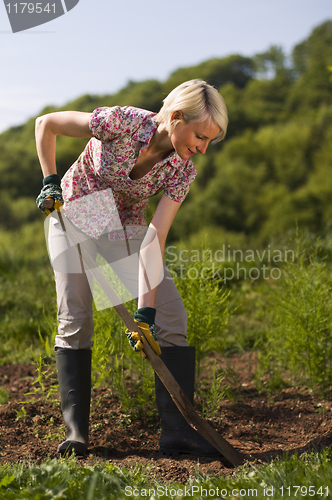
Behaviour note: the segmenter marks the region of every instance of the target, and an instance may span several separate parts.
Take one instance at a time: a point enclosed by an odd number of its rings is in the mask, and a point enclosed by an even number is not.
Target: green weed
[[[10,398],[10,396],[6,388],[0,386],[0,405],[4,404],[8,402]]]
[[[202,410],[201,410],[203,418],[208,419],[216,417],[216,416],[220,410],[220,406],[222,402],[226,397],[230,389],[225,385],[225,374],[223,370],[218,370],[216,360],[214,360],[213,366],[211,372],[211,376],[207,379],[202,378],[200,381],[200,387],[198,392],[202,397]]]
[[[41,439],[46,440],[57,441],[61,439],[61,435],[58,433],[51,433],[47,435],[41,438]]]
[[[179,292],[181,296],[188,315],[188,341],[189,345],[194,346],[196,351],[196,380],[199,380],[202,363],[205,357],[212,351],[222,352],[225,346],[225,333],[227,328],[230,315],[229,302],[230,291],[220,288],[220,280],[214,277],[210,263],[199,259],[190,261],[185,265],[182,263],[180,267],[170,266],[170,271]],[[207,247],[203,246],[200,252],[201,256],[205,252],[210,252]]]
[[[15,410],[17,422],[18,421],[24,420],[27,416],[27,413],[25,408],[23,407],[19,410]]]
[[[93,376],[94,384],[99,385],[105,383],[109,386],[119,399],[123,412],[132,414],[132,418],[142,414],[147,411],[147,403],[153,403],[154,399],[154,378],[153,371],[146,360],[142,360],[138,354],[133,351],[124,333],[125,327],[113,308],[94,312],[95,334],[92,362]],[[125,304],[132,315],[137,307],[136,301],[133,301]]]
[[[308,385],[317,391],[323,393],[330,388],[332,381],[332,312],[331,279],[330,272],[325,261],[319,259],[316,248],[306,249],[304,241],[300,237],[297,242],[294,262],[290,261],[283,265],[281,277],[270,289],[269,293],[271,304],[271,323],[266,333],[266,341],[260,350],[258,378],[264,373],[269,375],[268,385],[270,389],[278,389],[287,384],[287,374],[292,383],[300,383]]]
[[[41,353],[38,358],[34,359],[36,363],[37,379],[31,384],[35,386],[34,390],[25,394],[26,395],[38,396],[39,399],[46,400],[50,399],[53,395],[58,393],[58,384],[51,385],[56,381],[55,370],[50,367],[45,368],[44,358]],[[49,388],[46,387],[45,383],[48,379],[52,382]]]
[[[55,303],[54,288],[52,270],[48,260],[42,225],[38,223],[22,227],[20,231],[12,232],[0,230],[0,303],[1,307],[0,326],[0,354],[1,364],[31,362],[34,354],[40,352],[39,338],[37,333],[39,329],[45,334],[44,318],[45,312],[53,311]]]

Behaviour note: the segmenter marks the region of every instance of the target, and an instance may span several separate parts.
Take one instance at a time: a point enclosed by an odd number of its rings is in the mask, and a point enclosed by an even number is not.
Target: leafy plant
[[[53,395],[58,393],[58,385],[55,383],[56,379],[54,366],[46,366],[44,361],[44,357],[41,353],[39,356],[35,358],[35,363],[37,374],[37,379],[31,384],[35,385],[35,389],[32,391],[25,394],[25,395],[29,395],[38,396],[42,399],[50,399]],[[47,387],[45,384],[46,380],[51,382],[50,387]]]
[[[121,404],[122,410],[126,413],[130,413],[132,418],[146,412],[149,407],[147,404],[154,401],[154,378],[153,371],[147,361],[141,359],[138,353],[134,352],[130,346],[124,333],[125,327],[114,309],[108,309],[94,312],[95,334],[92,362],[93,378],[94,383],[98,385],[102,383],[106,383],[118,397]],[[133,301],[125,304],[132,315],[138,305]]]
[[[271,312],[271,323],[266,333],[266,343],[261,348],[259,359],[259,378],[262,373],[269,374],[269,387],[281,387],[285,380],[285,374],[290,376],[294,382],[304,383],[321,392],[328,390],[332,382],[332,312],[331,279],[330,272],[325,261],[318,257],[317,249],[313,248],[308,249],[303,238],[298,236],[294,262],[288,261],[283,265],[281,277],[270,290]]]
[[[228,305],[228,301],[230,294],[230,290],[223,290],[220,286],[220,280],[214,274],[212,263],[199,258],[170,267],[171,274],[183,301],[188,317],[188,344],[196,348],[196,379],[199,380],[202,361],[213,350],[221,352],[225,344],[225,339],[223,335],[227,328],[230,313]],[[204,245],[199,253],[201,255],[210,250]]]
[[[27,417],[27,413],[25,408],[23,407],[19,410],[15,410],[16,414],[16,418],[18,422],[19,421],[23,420]]]
[[[225,384],[225,374],[222,369],[218,369],[216,360],[214,360],[213,366],[211,372],[211,376],[207,378],[202,378],[200,381],[199,395],[200,394],[202,398],[202,414],[203,418],[214,418],[220,410],[220,406],[222,402],[226,397],[228,393],[229,389]]]
[[[8,402],[10,398],[10,396],[6,388],[0,386],[0,405],[4,404]]]

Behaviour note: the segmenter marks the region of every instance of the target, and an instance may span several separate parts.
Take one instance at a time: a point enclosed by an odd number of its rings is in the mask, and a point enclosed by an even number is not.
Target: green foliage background
[[[199,364],[213,350],[224,355],[233,351],[258,350],[258,367],[256,374],[261,389],[278,390],[286,384],[304,384],[323,394],[331,394],[332,310],[331,288],[332,278],[332,240],[330,234],[332,218],[332,19],[314,29],[309,37],[295,47],[290,55],[275,45],[249,58],[237,54],[209,60],[195,66],[176,69],[164,83],[154,80],[131,82],[114,95],[85,95],[59,108],[50,105],[37,114],[70,109],[90,112],[99,106],[132,105],[158,112],[164,98],[172,88],[188,79],[201,78],[216,86],[227,102],[230,122],[226,140],[209,148],[206,154],[195,159],[198,175],[172,227],[168,242],[179,251],[206,248],[201,242],[206,241],[213,255],[222,248],[261,250],[255,261],[241,261],[242,274],[232,281],[220,281],[226,266],[235,270],[238,262],[193,261],[185,262],[184,274],[189,278],[191,272],[208,275],[208,279],[176,280],[189,314],[189,340],[197,349]],[[0,135],[0,364],[29,362],[53,356],[53,341],[56,330],[56,308],[53,278],[47,255],[43,231],[44,216],[37,209],[35,199],[41,188],[41,173],[35,147],[34,117],[20,126],[11,128]],[[148,468],[119,469],[111,464],[82,467],[73,461],[49,461],[38,468],[24,464],[4,465],[0,471],[1,498],[124,498],[124,485],[147,486],[159,484],[159,477],[152,484]],[[116,388],[126,417],[134,418],[133,404],[136,412],[146,410],[146,402],[153,399],[153,375],[123,340],[123,327],[114,312],[102,311],[97,314],[95,322],[94,384],[106,381]],[[331,488],[331,454],[329,450],[319,455],[286,458],[282,463],[274,463],[227,478],[204,478],[194,474],[190,480],[207,488],[240,488],[274,486],[275,498],[281,498],[281,486],[296,484],[315,489],[317,498],[322,498],[321,488]],[[86,141],[59,136],[57,140],[57,162],[59,174],[63,175],[84,148]],[[260,270],[262,265],[281,267],[281,280],[248,279],[246,275],[253,266]],[[267,248],[285,249],[294,248],[296,257],[293,261],[274,263],[262,257]],[[207,406],[212,412],[220,401],[214,398],[213,385],[206,395]],[[229,370],[214,377],[216,394],[224,396],[218,383],[231,374]],[[304,238],[305,246],[293,237],[296,224]],[[126,388],[129,379],[133,389],[142,388],[133,399]],[[158,197],[152,199],[147,214],[149,219],[158,201]],[[169,262],[177,272],[183,263],[179,258]],[[1,391],[1,405],[9,396]]]
[[[99,106],[132,105],[158,112],[164,98],[175,86],[188,79],[201,78],[216,86],[225,99],[228,107],[230,122],[226,140],[208,148],[207,153],[194,159],[198,175],[171,229],[167,244],[176,246],[176,251],[201,248],[204,240],[212,252],[226,247],[240,250],[290,247],[295,244],[288,239],[296,225],[314,240],[319,234],[322,238],[324,253],[319,255],[317,262],[303,262],[300,267],[283,266],[284,280],[250,280],[245,276],[252,267],[273,264],[256,258],[256,262],[241,262],[242,275],[224,284],[212,270],[210,280],[177,280],[189,315],[189,334],[192,344],[196,345],[199,363],[211,349],[226,352],[237,350],[260,349],[263,354],[261,369],[272,372],[276,381],[284,367],[280,359],[287,346],[292,351],[300,328],[291,319],[278,308],[291,292],[295,304],[299,303],[298,288],[290,284],[302,274],[313,304],[322,297],[327,311],[330,305],[331,260],[332,184],[331,158],[332,146],[332,19],[314,29],[310,36],[286,55],[280,47],[273,46],[264,52],[247,58],[237,54],[222,58],[215,58],[191,67],[179,68],[164,82],[153,80],[130,82],[114,95],[84,95],[60,108],[50,106],[40,111],[39,115],[53,111],[70,109],[90,112]],[[41,173],[35,147],[34,132],[35,118],[31,118],[23,125],[11,128],[0,135],[0,317],[1,363],[29,361],[40,352],[40,338],[44,339],[46,352],[52,357],[52,338],[55,332],[55,291],[43,234],[43,216],[36,206],[35,199],[41,188]],[[99,314],[96,320],[96,338],[95,351],[104,362],[98,376],[109,377],[117,374],[117,369],[108,365],[109,355],[107,339],[117,334],[122,339],[121,326],[105,328],[110,318]],[[59,174],[63,175],[84,148],[86,140],[57,137],[57,162]],[[325,345],[325,357],[330,354],[332,334],[328,314],[322,311],[322,318],[326,323],[326,330],[310,331],[313,346]],[[330,363],[325,363],[324,381],[319,379],[322,360],[318,357],[309,374],[303,373],[303,380],[326,387],[330,384]],[[271,307],[267,287],[272,285],[280,292],[280,300]],[[310,280],[317,270],[321,270],[320,279],[324,281],[321,289],[310,288]],[[222,272],[226,265],[236,268],[237,262],[208,262]],[[267,353],[270,346],[280,346],[280,356],[272,359]],[[121,343],[114,360],[121,372],[123,347]],[[284,345],[278,341],[293,330],[295,341]],[[151,199],[147,214],[150,219],[158,200],[158,196]],[[189,263],[190,269],[201,273],[206,263]],[[220,300],[221,310],[214,305]],[[324,267],[319,263],[324,256]]]
[[[230,125],[226,140],[221,144],[211,146],[206,154],[195,160],[198,176],[171,230],[170,241],[188,238],[208,224],[212,226],[252,236],[263,242],[294,227],[294,221],[315,231],[322,231],[330,224],[332,213],[332,190],[330,161],[332,142],[332,85],[329,68],[332,62],[332,19],[314,29],[310,36],[294,48],[290,56],[286,56],[281,48],[272,46],[266,52],[249,57],[236,55],[208,60],[196,66],[181,68],[173,72],[165,82],[151,80],[129,83],[114,95],[84,95],[60,108],[50,107],[41,110],[40,114],[58,110],[72,109],[90,112],[98,106],[132,105],[156,111],[161,107],[162,100],[173,87],[190,78],[201,78],[216,86],[225,99],[229,110]],[[41,188],[41,174],[34,143],[34,117],[23,125],[11,128],[0,135],[0,228],[14,230],[41,217],[33,203]],[[87,142],[59,136],[57,147],[57,162],[60,175],[65,173]],[[158,201],[151,200],[151,211]]]

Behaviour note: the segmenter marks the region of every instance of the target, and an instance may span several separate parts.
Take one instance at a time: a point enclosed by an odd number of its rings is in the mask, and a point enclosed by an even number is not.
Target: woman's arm
[[[42,170],[44,177],[57,173],[56,164],[56,135],[63,135],[71,137],[84,138],[93,137],[89,129],[90,113],[70,111],[52,113],[41,116],[36,119],[35,134],[37,151]]]
[[[138,308],[145,307],[155,307],[155,298],[157,290],[156,286],[146,291],[145,283],[149,283],[148,276],[152,276],[156,281],[163,271],[163,261],[166,241],[168,233],[177,212],[182,204],[172,200],[164,194],[159,203],[145,238],[142,244],[141,251],[139,281],[139,289]],[[156,242],[151,243],[156,235],[157,237],[158,248],[156,248]]]

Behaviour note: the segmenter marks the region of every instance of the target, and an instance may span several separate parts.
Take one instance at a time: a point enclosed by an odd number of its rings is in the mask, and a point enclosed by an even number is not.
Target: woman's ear
[[[171,115],[171,122],[172,122],[176,120],[181,120],[183,119],[183,115],[182,111],[174,111]]]

